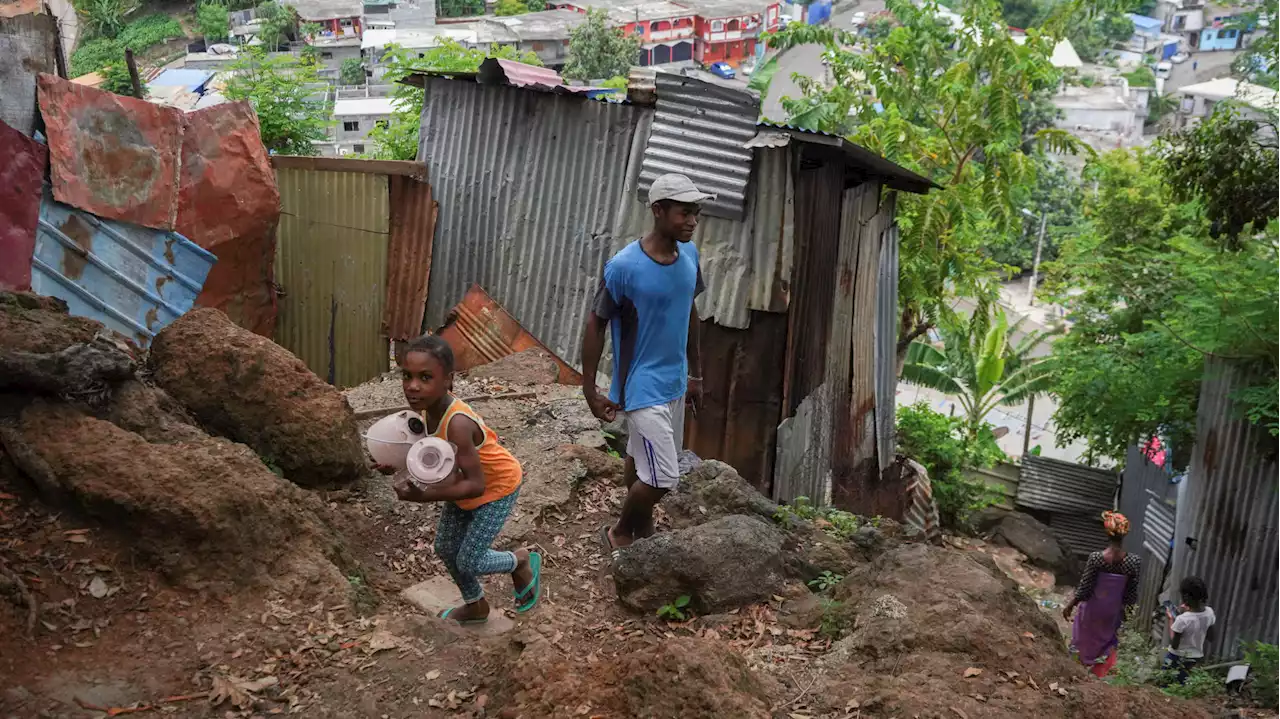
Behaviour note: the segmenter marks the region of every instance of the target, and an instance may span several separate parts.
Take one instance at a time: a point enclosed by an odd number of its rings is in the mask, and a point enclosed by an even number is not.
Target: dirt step
[[[403,590],[400,594],[403,598],[429,615],[435,617],[445,610],[462,603],[460,592],[448,577],[437,576]],[[476,625],[462,625],[464,630],[482,636],[495,636],[507,633],[515,628],[515,623],[501,610],[491,606],[491,611],[487,623]]]

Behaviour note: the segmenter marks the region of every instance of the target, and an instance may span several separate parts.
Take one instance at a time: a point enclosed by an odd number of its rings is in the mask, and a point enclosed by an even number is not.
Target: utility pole
[[[1024,438],[1022,454],[1024,458],[1028,455],[1030,446],[1032,425],[1033,423],[1032,418],[1034,409],[1035,395],[1033,394],[1028,398],[1027,415],[1024,430]]]
[[[139,75],[132,49],[126,47],[125,52],[126,65],[129,74],[134,97],[142,100],[143,96]]]
[[[1028,297],[1029,306],[1034,306],[1036,285],[1037,285],[1038,269],[1040,264],[1047,223],[1047,210],[1041,214],[1041,220],[1031,276],[1029,280]]]

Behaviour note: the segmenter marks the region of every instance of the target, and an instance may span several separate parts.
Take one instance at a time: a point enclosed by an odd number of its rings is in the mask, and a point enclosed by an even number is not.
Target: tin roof
[[[1115,472],[1090,467],[1052,458],[1029,455],[1024,457],[1018,485],[1017,504],[1028,508],[1052,512],[1100,515],[1103,511],[1113,509],[1118,476]]]
[[[314,21],[355,17],[361,17],[363,13],[363,0],[285,0],[283,4],[295,9],[300,19],[307,21]]]
[[[376,98],[339,99],[334,102],[333,117],[391,115],[395,110],[395,98],[389,97]]]
[[[932,189],[943,189],[940,185],[889,160],[865,148],[832,134],[804,129],[782,124],[760,121],[757,126],[772,128],[786,132],[795,140],[817,145],[823,145],[837,149],[845,154],[852,163],[861,167],[868,173],[881,177],[887,187],[922,195]]]

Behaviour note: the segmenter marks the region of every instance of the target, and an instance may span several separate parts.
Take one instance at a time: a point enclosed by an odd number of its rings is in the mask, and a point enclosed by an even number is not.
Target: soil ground
[[[1135,717],[1207,717],[1207,709],[1146,691],[1105,687],[1076,671],[1068,677],[1038,676],[1034,661],[1011,677],[997,656],[977,657],[935,648],[907,656],[850,656],[820,631],[820,623],[798,628],[778,623],[782,600],[675,623],[629,613],[618,604],[596,530],[616,513],[623,491],[615,482],[586,480],[560,505],[541,507],[522,542],[544,553],[547,582],[540,607],[525,616],[512,613],[508,577],[493,578],[486,583],[491,602],[516,622],[506,636],[483,638],[420,613],[398,596],[406,587],[445,572],[432,552],[435,508],[398,502],[386,477],[367,477],[339,491],[317,492],[337,517],[337,529],[363,570],[350,576],[351,602],[312,603],[279,594],[176,590],[136,557],[126,536],[52,512],[26,494],[10,472],[0,471],[0,559],[36,596],[40,608],[32,637],[25,636],[26,611],[15,602],[0,599],[0,717],[100,717],[104,716],[247,717],[539,717],[944,717],[1103,716],[1102,708],[1116,700]],[[580,430],[582,403],[577,390],[559,386],[515,387],[491,380],[458,383],[458,396],[505,396],[472,403],[526,464],[573,438],[594,442]],[[355,411],[399,405],[399,383],[390,377],[347,392]],[[1048,652],[1044,666],[1061,666],[1061,642],[1056,638],[1026,647],[997,647],[1021,657]],[[960,543],[928,552],[946,567],[986,547]],[[897,577],[908,587],[931,578]]]

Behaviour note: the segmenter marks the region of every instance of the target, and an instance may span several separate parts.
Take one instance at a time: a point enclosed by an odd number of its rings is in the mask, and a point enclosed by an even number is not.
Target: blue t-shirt
[[[703,289],[697,249],[693,242],[679,243],[677,261],[666,266],[649,257],[638,240],[630,243],[606,263],[600,288],[597,293],[594,310],[597,316],[609,320],[615,359],[609,399],[629,411],[665,404],[683,395],[688,388],[687,347],[690,316],[693,300]]]

